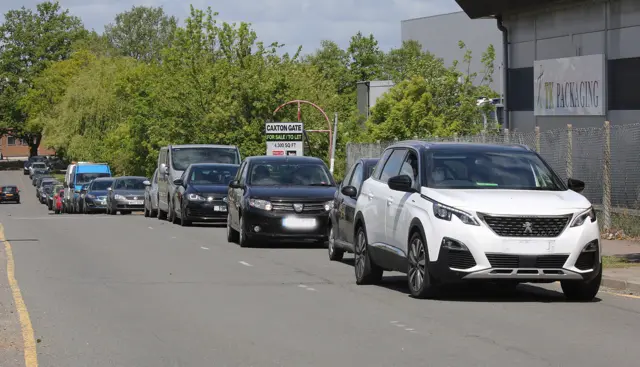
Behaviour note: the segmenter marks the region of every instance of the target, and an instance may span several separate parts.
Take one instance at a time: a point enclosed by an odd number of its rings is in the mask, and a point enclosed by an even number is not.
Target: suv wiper
[[[313,184],[309,184],[308,186],[333,186],[329,183],[311,183]]]

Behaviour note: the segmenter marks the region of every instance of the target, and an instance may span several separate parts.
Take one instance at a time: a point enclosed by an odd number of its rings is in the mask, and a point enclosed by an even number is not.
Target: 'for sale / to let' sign
[[[271,122],[266,124],[265,131],[266,135],[267,155],[273,156],[290,155],[303,156],[303,136],[304,126],[302,122]]]

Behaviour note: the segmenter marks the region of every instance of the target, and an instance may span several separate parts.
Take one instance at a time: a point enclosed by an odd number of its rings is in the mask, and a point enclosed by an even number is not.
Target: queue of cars
[[[109,169],[94,163],[79,163],[68,168],[63,188],[72,190],[70,212],[105,212],[112,215],[143,211],[144,215],[186,226],[196,222],[226,223],[228,241],[247,247],[279,241],[290,241],[326,244],[330,261],[339,261],[347,253],[354,253],[356,284],[374,284],[380,282],[386,270],[406,273],[409,291],[416,298],[432,297],[438,289],[449,283],[471,281],[492,282],[509,289],[521,283],[549,283],[559,281],[568,299],[586,301],[593,299],[599,290],[602,274],[602,262],[599,229],[594,209],[582,194],[584,183],[571,177],[565,183],[537,153],[524,146],[406,141],[389,146],[379,158],[360,159],[349,169],[343,181],[336,182],[323,161],[314,157],[266,156],[241,158],[237,147],[218,145],[190,145],[170,146],[160,149],[157,168],[151,179],[136,176],[110,177]],[[59,195],[60,184],[39,177],[36,185],[49,195]]]

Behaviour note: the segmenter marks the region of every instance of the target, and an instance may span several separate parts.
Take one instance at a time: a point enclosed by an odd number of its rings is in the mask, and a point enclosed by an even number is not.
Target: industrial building
[[[458,46],[459,41],[463,41],[468,49],[473,53],[470,66],[470,72],[481,74],[484,68],[481,62],[481,56],[491,44],[495,48],[496,54],[494,65],[495,70],[492,76],[493,81],[488,84],[492,89],[500,93],[503,87],[502,79],[502,62],[503,58],[502,35],[494,19],[470,19],[464,11],[452,13],[439,15],[406,20],[401,22],[401,38],[403,42],[412,40],[420,43],[424,51],[428,51],[443,60],[447,66],[451,66],[455,60],[462,61],[464,53]],[[459,69],[462,73],[467,71],[466,66],[460,64]],[[482,75],[478,76],[476,83],[481,81]]]
[[[472,21],[491,19],[503,34],[504,63],[509,66],[502,79],[506,90],[506,127],[528,132],[538,126],[543,130],[562,128],[570,123],[575,127],[600,127],[606,119],[613,125],[619,125],[640,122],[640,94],[637,88],[640,83],[640,0],[538,0],[534,2],[526,0],[455,0]],[[459,27],[449,27],[439,33],[444,35],[450,29]]]

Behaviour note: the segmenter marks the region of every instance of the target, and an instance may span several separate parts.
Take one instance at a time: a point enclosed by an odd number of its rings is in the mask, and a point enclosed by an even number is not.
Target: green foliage
[[[477,75],[445,67],[442,61],[426,51],[416,42],[404,42],[402,47],[383,53],[372,35],[355,34],[345,50],[327,39],[312,55],[300,57],[300,48],[294,55],[282,54],[280,43],[264,44],[249,24],[218,22],[216,12],[192,8],[182,27],[160,8],[136,7],[117,16],[102,35],[84,30],[79,20],[61,11],[57,3],[42,3],[35,14],[25,9],[9,12],[2,29],[4,35],[1,72],[7,79],[0,89],[0,117],[5,126],[19,127],[24,132],[44,137],[44,144],[73,160],[108,162],[116,174],[151,174],[156,165],[158,149],[169,144],[202,143],[233,144],[239,146],[243,156],[262,155],[265,151],[264,122],[269,121],[296,121],[297,104],[287,105],[274,115],[274,108],[286,102],[298,99],[314,102],[326,111],[332,129],[334,113],[338,113],[339,120],[335,175],[339,180],[344,174],[345,147],[347,143],[469,133],[478,131],[480,114],[475,97],[496,95],[488,89],[495,51],[492,47],[481,57],[485,68],[480,86],[473,84]],[[389,79],[397,83],[376,105],[368,122],[358,111],[356,104],[356,82]],[[329,129],[325,116],[311,106],[301,105],[302,120],[307,130]],[[328,160],[329,143],[328,134],[309,132],[309,154]],[[463,63],[470,63],[471,54],[462,43]],[[37,58],[39,62],[25,64],[20,55]],[[39,29],[53,30],[43,37]]]

